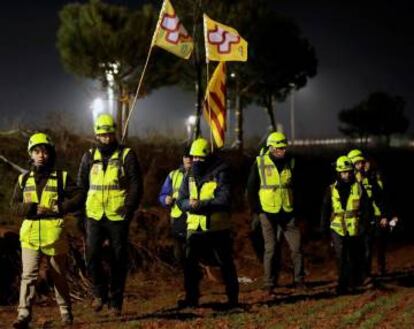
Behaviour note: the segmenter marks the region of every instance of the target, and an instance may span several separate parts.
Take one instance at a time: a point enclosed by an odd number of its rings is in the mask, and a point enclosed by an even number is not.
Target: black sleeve
[[[373,177],[370,178],[370,183],[372,186],[372,197],[381,212],[381,217],[388,217],[390,216],[390,212],[388,204],[386,200],[383,188],[380,186],[377,179]]]
[[[192,210],[192,209],[189,204],[189,191],[188,184],[189,176],[190,175],[186,174],[183,179],[183,181],[180,187],[177,201],[176,201],[179,208],[183,211],[188,211]]]
[[[76,182],[77,186],[81,189],[81,191],[83,198],[83,202],[85,202],[86,198],[89,188],[89,179],[91,163],[92,162],[91,158],[91,154],[88,150],[82,157],[77,177],[77,181]]]
[[[297,217],[306,217],[305,206],[305,202],[306,196],[303,190],[303,184],[298,183],[306,181],[305,177],[297,177],[302,173],[307,172],[301,168],[297,169],[297,164],[294,158],[288,158],[288,164],[291,169],[292,175],[292,182],[291,186],[293,194],[294,210],[294,215]]]
[[[64,190],[64,195],[63,202],[61,206],[61,210],[63,214],[64,214],[78,210],[83,206],[84,198],[83,191],[75,182],[69,175],[67,175],[66,182],[66,186]]]
[[[262,209],[259,197],[260,182],[260,178],[258,170],[256,161],[255,161],[251,168],[247,183],[247,197],[250,209],[253,213],[261,213]]]
[[[332,204],[331,191],[331,187],[328,187],[325,193],[322,204],[321,211],[320,228],[319,228],[321,232],[326,233],[329,231],[330,224],[332,212]]]
[[[13,213],[17,216],[25,218],[29,218],[35,215],[37,211],[37,204],[35,203],[24,203],[23,200],[23,191],[20,186],[18,180],[15,185],[15,186],[12,198],[10,202],[10,205]]]
[[[361,217],[360,217],[363,224],[367,225],[374,217],[374,211],[372,203],[367,194],[366,190],[362,187],[361,204]]]
[[[135,152],[131,149],[128,153],[125,159],[124,164],[125,174],[127,181],[127,192],[126,197],[125,204],[127,215],[132,215],[133,213],[138,207],[142,197],[143,189],[143,180],[139,163]]]

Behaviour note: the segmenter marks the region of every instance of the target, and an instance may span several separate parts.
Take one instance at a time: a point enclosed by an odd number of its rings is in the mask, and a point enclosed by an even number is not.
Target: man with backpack
[[[78,185],[83,189],[86,200],[85,206],[86,218],[86,255],[87,269],[93,284],[94,300],[92,304],[94,312],[100,312],[107,303],[111,315],[116,316],[121,315],[123,303],[123,296],[127,272],[127,252],[129,225],[139,204],[142,194],[142,178],[136,154],[133,150],[118,143],[115,133],[116,129],[113,117],[108,114],[102,114],[97,117],[94,127],[97,142],[96,146],[85,153],[81,161],[77,179]],[[103,245],[108,240],[111,253],[110,275],[103,269],[102,256]]]

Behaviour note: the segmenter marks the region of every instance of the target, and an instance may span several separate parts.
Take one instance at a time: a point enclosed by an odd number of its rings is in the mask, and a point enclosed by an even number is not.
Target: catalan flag
[[[214,72],[213,75],[208,84],[204,101],[203,113],[206,120],[209,125],[213,135],[216,146],[219,148],[224,145],[226,126],[226,73],[225,62],[220,62]]]
[[[160,13],[156,29],[153,36],[152,45],[156,45],[177,56],[185,59],[189,59],[193,49],[193,40],[182,24],[169,0],[164,0]]]
[[[204,15],[204,32],[206,56],[206,61],[247,61],[248,43],[239,34],[235,29],[210,19],[205,13]]]

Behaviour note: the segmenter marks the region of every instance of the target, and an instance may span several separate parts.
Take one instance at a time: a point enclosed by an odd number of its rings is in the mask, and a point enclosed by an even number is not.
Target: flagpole
[[[207,42],[208,42],[207,27],[206,16],[204,13],[203,17],[204,35],[205,46],[206,60],[206,75],[207,81],[206,86],[206,90],[208,109],[208,118],[209,132],[209,136],[211,152],[215,151],[214,150],[214,145],[212,127],[211,116],[211,112],[210,99],[210,95],[208,87],[209,83],[209,54]]]
[[[152,51],[152,44],[147,55],[146,61],[142,72],[140,78],[137,89],[130,107],[128,116],[125,122],[122,135],[121,144],[124,142],[124,138],[125,138],[129,122],[130,119],[135,106],[140,92],[143,80],[149,61]]]
[[[166,0],[164,0],[160,12],[159,18],[153,35],[150,47],[148,51],[145,63],[138,84],[134,97],[129,110],[128,116],[125,122],[125,124],[123,128],[123,131],[121,140],[121,144],[123,143],[126,135],[129,122],[136,104],[143,81],[144,76],[151,56],[155,40],[155,37],[157,34],[161,25],[162,15],[165,9],[166,4]]]

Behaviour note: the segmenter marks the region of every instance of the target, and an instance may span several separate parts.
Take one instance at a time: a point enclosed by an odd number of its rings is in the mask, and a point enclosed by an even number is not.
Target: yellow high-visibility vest
[[[360,209],[361,203],[362,189],[361,185],[357,182],[352,184],[346,205],[346,209],[343,209],[341,202],[339,193],[336,187],[337,182],[331,185],[331,197],[333,212],[332,212],[330,228],[338,234],[342,236],[348,235],[351,236],[355,236],[359,234]]]
[[[173,191],[172,197],[174,200],[178,200],[179,190],[180,188],[184,177],[184,173],[179,169],[177,169],[170,172],[169,175],[172,185],[172,193]],[[171,209],[170,216],[173,218],[177,218],[181,217],[182,213],[181,209],[180,209],[176,203],[175,202]]]
[[[265,154],[256,158],[260,179],[259,199],[263,210],[268,213],[279,213],[282,208],[285,212],[289,213],[293,211],[293,206],[292,177],[292,172],[289,166],[285,166],[280,173],[268,154]]]
[[[59,213],[56,213],[56,217],[50,217],[38,219],[24,219],[20,231],[20,239],[22,248],[26,248],[36,250],[41,250],[44,254],[53,256],[67,252],[68,248],[67,242],[64,238],[64,224],[63,219]],[[58,181],[58,172],[52,171],[40,195],[37,194],[37,189],[34,176],[34,172],[30,172],[25,183],[23,183],[23,178],[26,174],[21,174],[18,179],[19,186],[23,191],[23,203],[37,203],[38,207],[42,207],[51,209],[58,205],[59,194]],[[62,170],[62,189],[64,190],[66,186],[67,172]]]
[[[105,215],[109,220],[116,221],[121,221],[125,219],[125,209],[126,187],[121,185],[121,180],[125,175],[123,164],[126,157],[130,150],[129,148],[124,148],[121,153],[119,149],[114,152],[109,160],[105,172],[103,166],[102,156],[98,148],[95,150],[93,156],[93,163],[90,171],[89,180],[89,189],[87,194],[86,207],[86,213],[87,217],[98,221]]]
[[[187,231],[196,231],[200,230],[205,231],[215,231],[228,229],[231,227],[230,218],[230,214],[227,212],[216,212],[212,213],[207,216],[205,215],[195,214],[190,211],[189,210],[187,220]],[[214,199],[214,194],[217,187],[217,182],[213,179],[209,181],[204,182],[201,187],[197,187],[194,177],[190,176],[188,181],[189,187],[189,197],[201,201]]]

